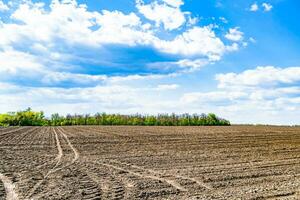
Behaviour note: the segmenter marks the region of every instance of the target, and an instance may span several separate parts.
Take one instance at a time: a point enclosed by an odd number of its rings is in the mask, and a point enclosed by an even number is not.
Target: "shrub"
[[[57,113],[51,115],[51,119],[46,119],[43,112],[34,112],[29,108],[28,110],[4,114],[0,114],[0,126],[39,126],[50,125],[54,126],[79,125],[128,125],[151,126],[202,126],[206,125],[211,126],[226,126],[231,125],[229,121],[224,119],[218,118],[215,114],[211,113],[207,115],[203,114],[199,115],[195,114],[192,115],[188,114],[177,115],[175,114],[168,115],[170,114],[148,115],[142,115],[138,114],[132,115],[108,114],[104,113],[98,113],[94,115],[72,115],[62,116]]]

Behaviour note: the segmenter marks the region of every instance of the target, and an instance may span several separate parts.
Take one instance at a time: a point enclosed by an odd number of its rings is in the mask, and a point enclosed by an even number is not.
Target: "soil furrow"
[[[178,183],[176,181],[161,177],[156,176],[152,174],[146,173],[148,172],[141,171],[137,172],[126,169],[115,165],[103,163],[98,163],[98,164],[112,168],[120,171],[124,171],[130,174],[146,179],[151,179],[160,181],[165,182],[172,186],[178,190],[183,192],[187,192],[187,189],[186,189]]]
[[[55,135],[55,136],[57,151],[58,152],[56,157],[54,161],[55,162],[56,160],[56,162],[53,168],[51,168],[43,178],[43,179],[38,182],[29,192],[26,197],[26,199],[32,197],[38,188],[42,185],[45,180],[46,179],[48,178],[50,174],[54,173],[56,169],[59,165],[61,162],[63,154],[63,151],[59,140],[58,135],[55,129],[52,129]]]

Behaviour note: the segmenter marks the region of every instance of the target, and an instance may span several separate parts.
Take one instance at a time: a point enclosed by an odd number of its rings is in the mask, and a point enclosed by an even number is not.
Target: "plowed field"
[[[86,126],[84,127],[38,127],[0,128],[0,199],[150,199],[295,199],[300,200],[300,128],[261,126],[201,127],[123,127],[119,126],[111,127]]]

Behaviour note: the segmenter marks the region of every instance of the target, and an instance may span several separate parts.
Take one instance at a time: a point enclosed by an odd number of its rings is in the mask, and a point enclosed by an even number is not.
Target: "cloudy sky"
[[[271,0],[267,1],[255,0],[213,0],[207,1],[189,0],[21,0],[0,0],[0,112],[16,111],[30,107],[36,110],[44,110],[47,115],[56,112],[63,114],[72,113],[92,113],[101,112],[130,114],[135,113],[204,113],[213,112],[236,123],[300,124],[300,2],[296,0]]]

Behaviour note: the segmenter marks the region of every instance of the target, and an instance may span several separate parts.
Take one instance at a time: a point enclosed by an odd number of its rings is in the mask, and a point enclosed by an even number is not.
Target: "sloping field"
[[[300,200],[300,128],[278,127],[253,127],[243,126],[221,127],[104,127],[89,126],[85,127],[42,127],[0,128],[0,199],[296,199]]]

